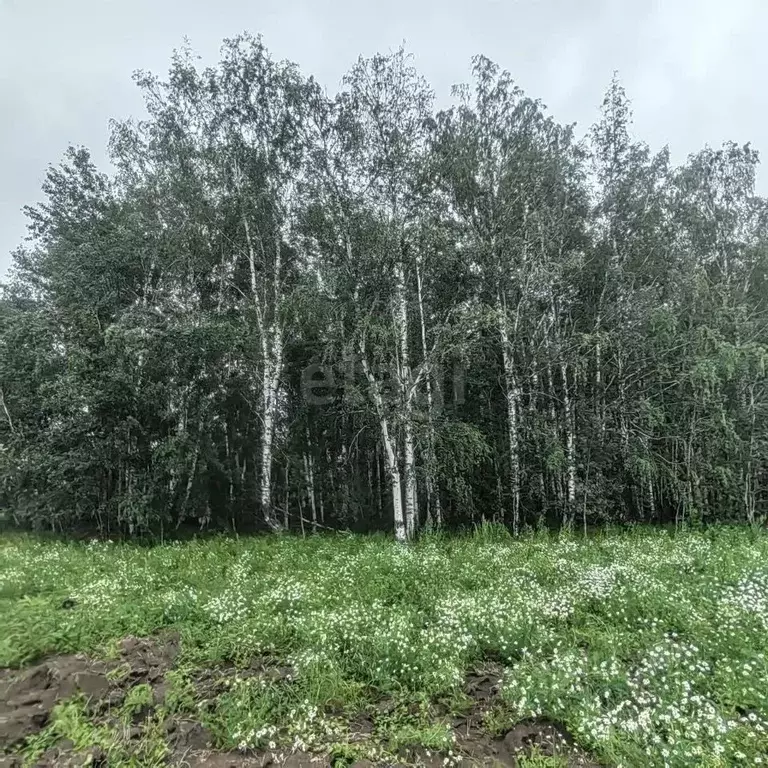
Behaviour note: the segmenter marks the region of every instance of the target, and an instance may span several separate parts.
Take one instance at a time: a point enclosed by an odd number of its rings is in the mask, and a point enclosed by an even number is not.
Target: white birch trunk
[[[653,520],[656,514],[656,503],[653,479],[649,473],[646,479],[646,489],[649,508],[649,522]]]
[[[310,507],[313,533],[317,533],[318,527],[317,507],[314,480],[313,463],[312,457],[305,452],[303,457],[307,491]]]
[[[744,499],[744,503],[747,522],[751,525],[754,524],[756,517],[756,496],[755,492],[757,484],[754,477],[755,435],[756,418],[754,386],[750,386],[749,411],[751,414],[751,424],[748,454],[748,458],[745,470]]]
[[[567,370],[567,364],[563,361],[561,365],[561,371],[563,382],[563,400],[565,412],[566,440],[566,468],[567,490],[565,522],[565,528],[572,529],[575,511],[576,497],[575,417],[572,398],[569,389]]]
[[[544,517],[544,512],[547,502],[546,486],[544,465],[542,460],[544,452],[544,447],[541,439],[538,435],[535,439],[537,451],[540,457],[537,470],[536,470],[541,508],[539,514],[539,527],[543,527]],[[531,391],[528,405],[531,421],[534,424],[537,412],[537,401],[539,397],[541,384],[539,374],[534,370],[531,375]],[[532,359],[535,359],[535,350],[532,353]]]
[[[260,463],[260,504],[264,521],[271,530],[279,530],[281,526],[273,514],[272,499],[272,476],[273,446],[277,408],[277,398],[279,381],[282,370],[283,340],[283,332],[278,315],[280,298],[281,240],[279,232],[275,233],[275,243],[273,281],[273,318],[270,323],[265,315],[265,305],[267,301],[267,291],[265,286],[263,300],[260,295],[257,275],[256,254],[247,217],[243,216],[242,220],[247,242],[251,295],[256,313],[258,329],[260,333],[263,361],[262,384],[262,411],[263,427]],[[262,243],[260,251],[264,252]]]
[[[600,440],[601,444],[605,442],[606,432],[605,402],[603,388],[602,361],[602,352],[601,343],[598,341],[595,348],[595,362],[596,366],[595,379],[600,435]]]
[[[416,530],[418,515],[417,492],[416,486],[414,441],[410,409],[407,410],[404,428],[404,461],[405,483],[405,516],[407,536],[409,539],[414,537]]]
[[[513,531],[516,535],[519,531],[520,501],[520,471],[518,415],[520,394],[514,369],[514,365],[507,327],[507,317],[503,301],[499,295],[497,304],[498,326],[502,351],[506,403],[507,407],[507,433],[510,467],[510,480],[512,496],[512,523]]]
[[[428,467],[425,484],[426,488],[427,518],[428,526],[434,523],[435,527],[440,528],[442,524],[442,514],[439,483],[435,488],[433,474],[436,470],[436,443],[433,410],[432,386],[431,381],[432,377],[429,371],[425,377],[425,387],[427,402],[427,435]],[[425,316],[423,302],[420,259],[416,258],[417,293],[419,309],[423,364],[427,364],[428,353],[427,349]],[[434,504],[434,522],[432,518],[432,508]]]
[[[337,461],[337,465],[340,476],[341,484],[341,519],[346,522],[349,517],[349,503],[350,499],[349,478],[347,449],[346,445],[342,442],[340,454]],[[344,430],[342,427],[342,434],[344,434]]]
[[[377,493],[377,506],[380,517],[383,513],[384,504],[383,501],[383,496],[381,470],[381,464],[380,449],[378,443],[376,445],[376,471]]]
[[[397,541],[403,543],[407,541],[407,532],[403,510],[401,482],[395,447],[390,432],[379,387],[367,361],[364,348],[361,343],[362,364],[363,370],[369,385],[379,421],[385,456],[386,468],[389,478],[393,505],[395,536]]]
[[[285,477],[284,507],[283,510],[283,525],[285,530],[288,531],[290,526],[289,513],[290,493],[289,488],[289,462],[286,462],[284,473]]]
[[[267,359],[265,360],[263,380],[263,416],[264,426],[262,438],[261,455],[260,500],[265,523],[273,530],[278,530],[280,525],[273,515],[272,502],[272,471],[273,449],[277,404],[277,393],[280,373],[282,366],[282,333],[278,324],[274,329]]]
[[[416,486],[411,381],[408,348],[408,323],[403,263],[398,261],[395,269],[396,285],[395,308],[395,323],[398,337],[400,382],[402,398],[402,410],[403,424],[405,492],[405,520],[407,537],[411,538],[415,532],[418,515]]]

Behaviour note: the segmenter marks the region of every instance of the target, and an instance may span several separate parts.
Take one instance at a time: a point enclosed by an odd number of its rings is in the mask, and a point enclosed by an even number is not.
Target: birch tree
[[[318,105],[320,147],[316,159],[337,230],[338,246],[354,279],[348,299],[354,327],[352,332],[379,425],[390,480],[396,537],[402,541],[414,536],[418,518],[413,411],[415,384],[411,368],[411,315],[407,278],[415,279],[406,244],[410,229],[417,221],[415,186],[419,171],[420,155],[426,151],[426,132],[432,95],[401,49],[393,55],[361,59],[345,78],[346,90],[334,105]],[[372,348],[370,327],[373,315],[362,311],[361,303],[383,284],[389,294],[383,303],[392,320],[377,333],[389,347]],[[374,359],[395,374],[398,396],[393,404],[385,402],[381,379],[374,369]],[[402,483],[397,436],[392,429],[396,426],[402,437]],[[363,220],[376,234],[360,236],[358,226]],[[343,159],[336,154],[343,147]],[[333,119],[334,129],[326,123]]]
[[[573,127],[559,125],[500,68],[481,56],[473,61],[473,83],[454,92],[453,106],[433,116],[431,92],[403,51],[357,61],[338,92],[329,94],[291,64],[273,61],[259,39],[245,36],[224,43],[219,63],[203,70],[187,48],[174,55],[167,78],[138,73],[147,118],[111,124],[111,173],[99,173],[84,148],[73,148],[47,172],[40,203],[28,208],[30,238],[14,253],[12,274],[0,294],[0,499],[21,527],[163,535],[184,527],[213,530],[289,529],[303,535],[331,529],[390,530],[403,543],[428,527],[464,528],[494,519],[518,533],[534,527],[583,529],[609,522],[693,523],[719,521],[759,524],[768,518],[768,203],[755,192],[757,154],[748,144],[706,147],[678,165],[632,136],[628,97],[614,78],[594,129],[580,142]]]

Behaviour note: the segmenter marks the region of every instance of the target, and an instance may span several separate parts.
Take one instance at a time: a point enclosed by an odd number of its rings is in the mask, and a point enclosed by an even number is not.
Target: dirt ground
[[[87,700],[89,712],[96,718],[108,718],[110,711],[122,705],[129,689],[138,684],[148,684],[152,692],[152,706],[148,706],[146,714],[163,702],[168,688],[164,675],[172,667],[179,651],[178,635],[166,635],[163,639],[127,637],[119,645],[119,658],[111,661],[96,660],[81,654],[56,656],[23,670],[0,669],[0,753],[0,768],[18,768],[24,763],[14,752],[25,740],[44,729],[56,704],[80,692]],[[465,691],[472,703],[470,710],[452,723],[455,736],[454,754],[461,756],[463,765],[496,766],[517,766],[519,756],[532,754],[563,757],[569,766],[587,768],[598,765],[577,747],[563,725],[548,721],[531,721],[519,723],[500,735],[492,735],[483,729],[483,720],[494,704],[501,670],[492,666],[471,673],[466,677]],[[330,765],[329,755],[224,752],[215,750],[209,733],[200,723],[170,717],[163,725],[170,751],[169,764],[182,768],[266,768],[270,766],[289,768],[315,768]],[[107,755],[97,747],[75,753],[72,743],[60,742],[41,757],[35,765],[41,768],[63,768],[79,766],[108,768]],[[215,697],[224,678],[235,669],[220,669],[202,671],[195,681],[200,698]],[[402,765],[421,765],[427,768],[443,768],[445,755],[419,747],[404,751]],[[257,659],[246,674],[265,675],[277,680],[288,678],[292,669]],[[375,728],[375,717],[367,713],[350,724],[350,729],[364,738]],[[353,764],[359,768],[375,768],[373,763],[363,761]]]

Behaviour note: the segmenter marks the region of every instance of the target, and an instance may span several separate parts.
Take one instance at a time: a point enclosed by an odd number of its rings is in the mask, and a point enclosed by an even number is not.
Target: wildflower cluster
[[[218,539],[144,548],[109,543],[69,544],[20,539],[0,544],[1,619],[7,630],[0,644],[1,663],[16,663],[58,647],[89,650],[128,634],[146,634],[169,625],[182,630],[184,653],[197,660],[235,662],[248,669],[253,659],[271,658],[284,667],[277,675],[247,674],[234,678],[206,716],[227,746],[244,749],[309,750],[348,739],[344,717],[382,698],[411,701],[449,696],[461,689],[466,670],[490,658],[505,665],[500,692],[511,726],[517,719],[540,717],[562,721],[583,747],[611,764],[661,766],[761,764],[768,747],[768,536],[723,529],[718,535],[633,533],[587,539],[542,537],[507,541],[425,539],[407,548],[379,538]],[[70,611],[59,610],[66,597],[75,603]]]

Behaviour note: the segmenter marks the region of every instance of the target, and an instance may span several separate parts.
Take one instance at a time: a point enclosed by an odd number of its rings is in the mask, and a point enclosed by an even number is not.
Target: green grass
[[[637,531],[599,535],[586,540],[543,536],[513,540],[488,530],[468,538],[426,538],[406,549],[382,537],[207,539],[150,547],[119,543],[63,543],[13,535],[0,539],[0,665],[20,666],[52,653],[87,651],[104,657],[124,635],[148,635],[168,627],[181,632],[182,652],[171,675],[166,708],[201,717],[222,747],[268,748],[272,745],[332,751],[344,759],[377,754],[349,738],[349,721],[362,712],[376,713],[381,701],[388,701],[387,714],[376,714],[373,740],[389,749],[414,744],[445,751],[450,733],[432,705],[439,700],[457,711],[463,706],[462,683],[465,671],[490,658],[504,666],[501,694],[489,723],[499,732],[526,718],[541,717],[563,722],[582,748],[611,766],[727,766],[768,762],[768,534],[742,529],[722,528],[706,532]],[[224,663],[246,665],[254,656],[268,656],[295,667],[294,680],[274,680],[235,674],[223,694],[200,710],[194,687],[196,670]],[[95,740],[116,755],[120,745],[71,702],[64,705],[34,748],[62,733],[77,744]],[[148,691],[138,688],[126,702],[126,716],[146,703]],[[556,759],[532,755],[528,766],[560,765]],[[152,760],[162,761],[161,745],[151,742]]]
[[[31,738],[25,746],[24,753],[26,764],[32,765],[49,749],[64,741],[70,742],[74,752],[86,753],[94,748],[100,749],[110,765],[122,766],[126,768],[159,768],[167,763],[168,749],[158,719],[148,720],[144,723],[141,740],[129,746],[124,731],[115,725],[95,724],[89,716],[85,701],[79,698],[74,698],[56,706],[52,714],[51,723],[43,732]],[[121,714],[128,719],[132,713],[128,706]]]

